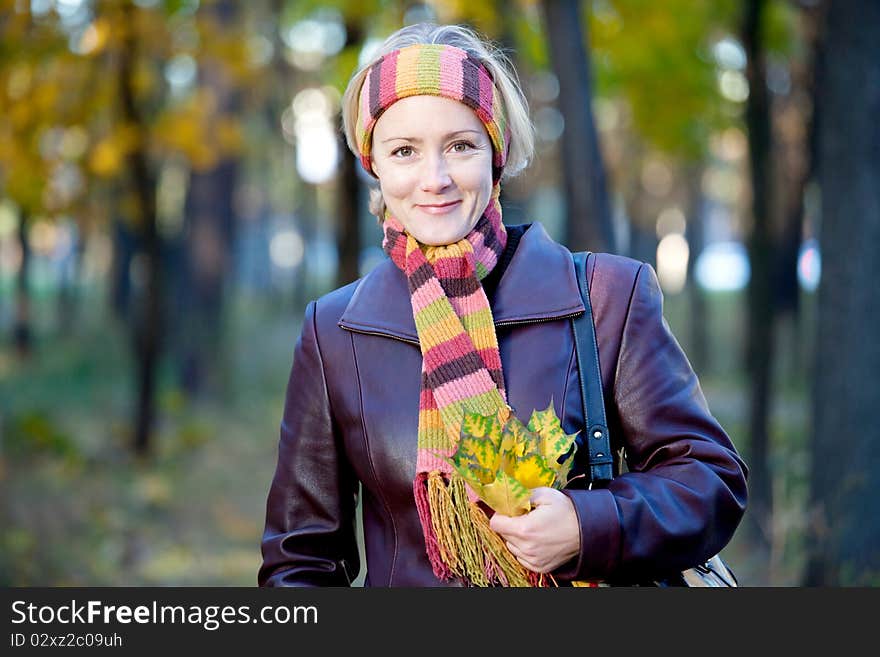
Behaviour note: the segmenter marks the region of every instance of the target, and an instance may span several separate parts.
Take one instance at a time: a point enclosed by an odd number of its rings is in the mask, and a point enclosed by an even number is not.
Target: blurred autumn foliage
[[[350,75],[384,37],[404,24],[424,20],[469,24],[503,47],[516,67],[536,126],[539,149],[528,173],[506,183],[502,200],[507,223],[542,222],[552,236],[574,249],[607,249],[652,263],[665,290],[667,316],[701,378],[707,399],[751,466],[752,506],[726,557],[745,583],[793,585],[809,582],[878,583],[877,550],[846,547],[876,540],[876,525],[841,513],[853,497],[825,495],[847,463],[821,471],[813,420],[848,422],[877,403],[880,387],[866,384],[847,396],[845,379],[813,398],[813,363],[845,362],[860,373],[879,363],[869,335],[840,328],[871,325],[877,294],[821,314],[821,285],[854,286],[852,276],[878,273],[861,245],[878,243],[875,193],[845,186],[846,180],[876,180],[877,153],[850,147],[857,174],[835,176],[849,161],[836,150],[837,142],[874,144],[870,126],[845,112],[879,110],[869,83],[877,33],[874,4],[861,22],[853,4],[807,0],[493,0],[488,2],[347,0],[0,0],[0,354],[0,524],[0,582],[16,585],[187,583],[252,585],[258,565],[263,506],[274,463],[284,386],[305,302],[365,273],[381,258],[380,233],[366,207],[368,181],[340,138],[340,98]],[[839,447],[876,457],[880,437],[858,424]],[[871,501],[880,490],[876,474],[858,469],[842,488]],[[848,210],[847,228],[834,218],[840,206]],[[846,409],[823,417],[820,408]]]

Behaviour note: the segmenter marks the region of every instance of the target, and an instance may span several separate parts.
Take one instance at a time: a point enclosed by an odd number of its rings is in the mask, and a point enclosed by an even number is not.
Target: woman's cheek
[[[491,160],[486,157],[478,157],[461,163],[455,170],[455,176],[459,186],[471,189],[477,189],[483,187],[492,187],[492,179]]]
[[[399,198],[407,196],[411,192],[415,185],[415,178],[410,172],[402,171],[387,170],[380,175],[379,180],[383,193]]]

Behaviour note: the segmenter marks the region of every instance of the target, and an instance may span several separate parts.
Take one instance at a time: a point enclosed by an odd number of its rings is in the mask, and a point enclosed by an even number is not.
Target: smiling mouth
[[[461,201],[459,200],[447,203],[439,204],[418,204],[417,207],[427,213],[432,214],[442,214],[450,211],[460,205]]]

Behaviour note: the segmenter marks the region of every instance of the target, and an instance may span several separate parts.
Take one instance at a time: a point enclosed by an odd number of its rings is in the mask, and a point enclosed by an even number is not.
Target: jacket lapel
[[[495,325],[546,321],[571,316],[584,311],[576,279],[573,262],[569,250],[551,239],[539,221],[529,225],[497,287],[492,310]],[[338,322],[342,329],[386,336],[418,344],[418,340],[405,275],[387,258],[362,279]]]

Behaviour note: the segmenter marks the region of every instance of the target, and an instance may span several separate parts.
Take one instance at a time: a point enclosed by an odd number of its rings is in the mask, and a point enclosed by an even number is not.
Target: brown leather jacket
[[[363,526],[368,586],[423,586],[458,585],[437,581],[429,565],[413,495],[421,361],[407,285],[403,274],[388,259],[362,279],[309,303],[294,355],[281,427],[277,469],[269,492],[258,584],[262,586],[350,585],[360,571],[355,518],[359,481],[362,487]],[[616,448],[625,447],[628,470],[603,489],[566,491],[578,514],[581,533],[581,555],[555,572],[556,579],[641,579],[695,565],[726,546],[745,511],[747,469],[724,431],[710,413],[696,376],[662,316],[662,297],[653,269],[647,264],[605,253],[590,258],[589,278],[609,427]],[[525,422],[534,409],[545,409],[551,398],[568,434],[581,429],[583,418],[570,317],[584,311],[569,250],[551,240],[539,222],[527,228],[497,286],[492,306],[510,405]]]

